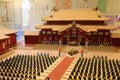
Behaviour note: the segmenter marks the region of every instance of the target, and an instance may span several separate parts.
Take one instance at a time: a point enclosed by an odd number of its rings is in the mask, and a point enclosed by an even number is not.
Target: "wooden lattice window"
[[[103,35],[103,32],[100,32],[97,34],[102,35]]]
[[[105,32],[105,35],[109,35],[109,32]]]
[[[46,32],[44,31],[42,31],[42,34],[46,34]]]
[[[51,34],[51,31],[47,31],[47,34]]]

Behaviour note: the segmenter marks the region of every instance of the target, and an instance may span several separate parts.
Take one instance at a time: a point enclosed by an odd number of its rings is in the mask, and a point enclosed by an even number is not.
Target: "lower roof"
[[[16,31],[14,30],[8,29],[2,26],[0,26],[0,40],[9,38],[10,37],[5,35],[10,34],[16,33]]]
[[[0,40],[9,38],[9,36],[1,35],[0,36]]]
[[[0,33],[4,35],[8,34],[12,34],[17,32],[17,31],[9,29],[4,27],[0,27]]]
[[[79,28],[87,32],[90,32],[100,30],[98,29],[110,30],[117,29],[111,26],[97,25],[84,25],[76,24],[76,28]],[[36,26],[36,29],[52,29],[54,31],[62,32],[63,31],[73,26],[71,25],[73,24],[69,24],[67,25],[42,25]]]
[[[35,36],[39,36],[39,31],[25,31],[24,34],[26,36],[33,36],[31,35]]]

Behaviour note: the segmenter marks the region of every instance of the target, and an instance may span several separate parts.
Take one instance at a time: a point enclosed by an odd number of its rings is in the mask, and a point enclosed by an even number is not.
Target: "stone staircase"
[[[80,51],[82,48],[82,46],[67,46],[63,47],[62,51],[69,52],[71,49]]]

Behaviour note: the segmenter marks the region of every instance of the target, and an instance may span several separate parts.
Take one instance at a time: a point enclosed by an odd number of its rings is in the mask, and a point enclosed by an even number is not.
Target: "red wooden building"
[[[88,10],[84,9],[85,10],[60,10],[52,12],[52,14],[48,17],[42,19],[42,21],[46,21],[46,23],[44,25],[36,26],[36,29],[40,30],[39,38],[39,42],[42,43],[59,43],[59,41],[62,41],[62,44],[77,45],[85,44],[86,41],[89,41],[89,44],[96,45],[110,45],[112,44],[111,31],[115,29],[113,26],[110,26],[105,23],[105,21],[109,20],[108,18],[104,17],[99,14],[99,11],[87,9]]]
[[[9,37],[4,35],[0,35],[0,55],[4,53],[8,48],[8,43]]]
[[[120,29],[113,31],[111,35],[112,39],[112,45],[116,46],[120,46]]]
[[[25,43],[28,44],[38,44],[39,42],[39,31],[25,31],[24,33],[25,39]]]
[[[0,37],[0,46],[1,44],[0,49],[0,53],[2,53],[6,51],[8,49],[14,46],[16,46],[16,31],[15,30],[11,30],[3,27],[0,27],[0,34],[1,32]]]

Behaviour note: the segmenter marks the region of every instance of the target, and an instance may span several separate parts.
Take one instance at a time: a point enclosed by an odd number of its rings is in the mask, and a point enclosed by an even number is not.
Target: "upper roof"
[[[102,25],[104,26],[98,25],[84,25],[76,24],[76,26],[75,27],[83,30],[87,32],[93,31],[97,31],[99,29],[110,30],[117,29],[114,27],[110,26],[106,26]],[[73,24],[69,24],[67,25],[44,25],[36,26],[36,29],[52,29],[54,31],[62,32],[63,31],[73,26],[71,25]]]
[[[31,35],[35,36],[39,36],[39,31],[25,31],[24,34],[26,36],[33,36]]]
[[[80,10],[60,10],[52,12],[51,16],[44,18],[41,19],[44,21],[72,21],[70,20],[74,21],[73,20],[77,21],[84,20],[93,20],[98,21],[96,20],[101,21],[109,20],[109,18],[103,17],[104,16],[99,17],[100,15],[99,11],[97,11],[90,9],[82,9]]]

